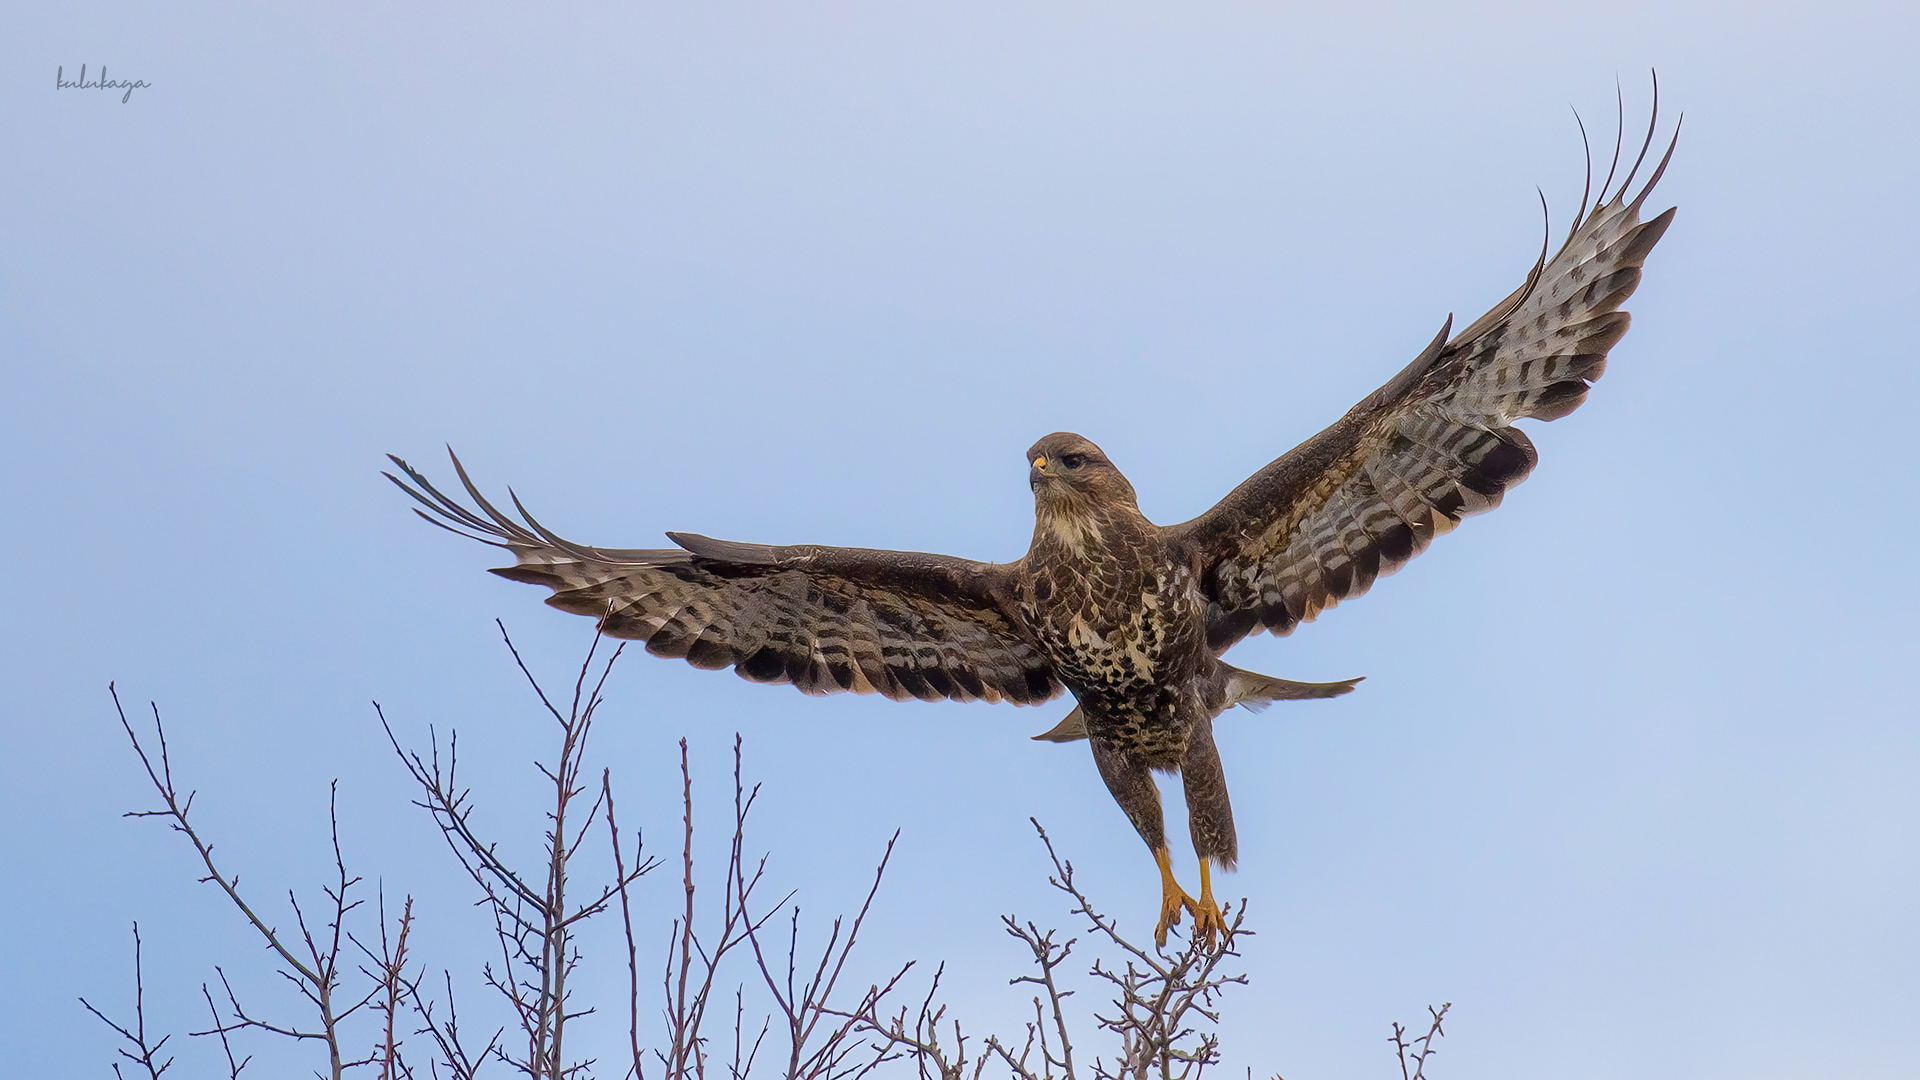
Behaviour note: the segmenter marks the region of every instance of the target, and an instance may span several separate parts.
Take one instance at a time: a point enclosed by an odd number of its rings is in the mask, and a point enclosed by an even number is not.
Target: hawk
[[[387,476],[423,505],[426,520],[512,552],[516,562],[493,573],[552,589],[549,605],[597,619],[607,635],[644,641],[648,652],[817,695],[845,691],[893,698],[1039,704],[1069,690],[1078,707],[1042,740],[1087,739],[1100,776],[1153,855],[1162,887],[1156,942],[1188,912],[1208,946],[1225,925],[1212,891],[1211,868],[1234,868],[1239,850],[1213,719],[1229,706],[1346,694],[1358,680],[1303,684],[1233,668],[1220,655],[1252,632],[1284,635],[1402,566],[1466,516],[1491,509],[1534,468],[1538,455],[1517,419],[1556,420],[1580,406],[1630,322],[1621,305],[1637,287],[1644,259],[1672,222],[1674,209],[1642,222],[1639,211],[1670,161],[1679,133],[1636,196],[1627,195],[1653,141],[1651,124],[1639,158],[1616,190],[1611,169],[1589,214],[1584,196],[1565,244],[1549,259],[1544,249],[1520,288],[1456,336],[1449,321],[1408,366],[1329,427],[1258,471],[1205,513],[1185,523],[1157,526],[1140,513],[1133,487],[1098,445],[1076,433],[1050,433],[1027,451],[1036,521],[1028,554],[1003,565],[936,554],[821,546],[770,546],[669,531],[673,549],[607,549],[573,543],[545,528],[515,499],[516,518],[488,503],[455,457],[452,464],[475,507],[446,495],[398,457],[391,458],[409,480]],[[1171,869],[1154,772],[1180,774],[1199,868],[1199,897],[1186,894]]]

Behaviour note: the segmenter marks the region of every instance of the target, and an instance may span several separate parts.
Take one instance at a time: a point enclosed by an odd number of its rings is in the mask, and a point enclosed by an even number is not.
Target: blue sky
[[[112,1044],[74,998],[126,1008],[130,920],[147,936],[150,1024],[185,1029],[216,962],[283,1006],[256,944],[159,824],[119,817],[149,804],[105,689],[160,706],[201,823],[264,906],[321,884],[327,782],[340,779],[343,842],[357,870],[421,898],[423,954],[471,977],[475,916],[374,721],[376,698],[409,741],[456,726],[500,832],[531,852],[539,724],[491,620],[556,684],[579,662],[591,625],[542,607],[539,591],[482,574],[494,555],[422,524],[378,473],[392,451],[443,477],[442,444],[572,539],[647,547],[664,531],[1017,558],[1032,527],[1022,450],[1044,432],[1076,429],[1104,445],[1157,521],[1186,519],[1399,370],[1450,313],[1469,320],[1517,285],[1539,244],[1538,185],[1561,224],[1579,196],[1582,153],[1569,103],[1610,134],[1615,76],[1639,125],[1651,67],[1686,134],[1654,204],[1681,208],[1631,304],[1635,325],[1580,413],[1530,430],[1543,459],[1530,481],[1370,593],[1283,640],[1250,640],[1232,662],[1293,679],[1369,678],[1353,696],[1222,719],[1244,867],[1221,891],[1252,900],[1251,987],[1228,1005],[1225,1068],[1300,1078],[1388,1076],[1387,1023],[1456,1003],[1435,1076],[1905,1077],[1920,955],[1920,732],[1912,697],[1916,451],[1912,431],[1919,20],[1903,5],[1557,4],[1146,4],[583,5],[542,14],[511,5],[63,5],[8,13],[1,38],[0,489],[16,554],[0,634],[0,964],[17,996],[0,1015],[0,1054],[22,1075],[105,1075]],[[1108,909],[1140,930],[1153,913],[1152,866],[1078,745],[1028,743],[1066,710],[817,699],[635,654],[614,674],[595,749],[661,851],[676,828],[674,741],[689,737],[715,823],[734,732],[767,792],[756,838],[811,920],[854,906],[887,835],[903,832],[865,955],[947,963],[956,1009],[982,1032],[1016,1026],[1020,953],[996,923],[1005,911],[1068,926],[1026,819],[1041,819]],[[151,83],[131,97],[54,87],[82,64]],[[587,1040],[624,1037],[611,1015]]]

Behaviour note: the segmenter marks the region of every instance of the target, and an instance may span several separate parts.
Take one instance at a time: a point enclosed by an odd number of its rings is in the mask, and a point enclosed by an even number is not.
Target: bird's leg
[[[1155,945],[1165,945],[1168,927],[1179,925],[1182,909],[1200,911],[1173,878],[1159,797],[1149,766],[1141,759],[1126,752],[1105,738],[1094,735],[1089,741],[1097,767],[1110,792],[1151,850],[1160,874],[1163,895],[1159,919],[1155,929]]]
[[[1189,815],[1190,830],[1200,869],[1201,893],[1198,902],[1188,904],[1194,915],[1194,938],[1212,947],[1216,935],[1225,932],[1224,916],[1213,897],[1210,872],[1215,864],[1231,870],[1237,858],[1237,841],[1224,773],[1208,719],[1195,724],[1181,769]]]

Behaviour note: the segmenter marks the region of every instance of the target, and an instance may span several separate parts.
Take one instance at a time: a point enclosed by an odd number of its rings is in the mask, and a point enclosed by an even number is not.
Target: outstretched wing
[[[570,543],[538,524],[515,499],[520,521],[499,512],[481,496],[455,457],[454,466],[479,512],[443,494],[402,460],[391,458],[413,483],[387,476],[426,507],[426,520],[514,553],[518,563],[492,572],[554,590],[547,603],[566,611],[601,618],[607,635],[644,641],[649,652],[711,669],[732,666],[744,679],[791,684],[810,695],[849,691],[904,698],[1042,702],[1063,690],[1038,648],[1005,616],[996,598],[997,569],[988,564],[933,554],[812,546],[777,547],[719,541],[692,534],[668,533],[679,549],[602,549]]]
[[[1380,575],[1392,573],[1466,516],[1498,506],[1505,491],[1525,478],[1537,460],[1535,448],[1512,423],[1521,418],[1555,420],[1580,406],[1630,320],[1620,306],[1637,287],[1645,257],[1673,220],[1673,209],[1643,223],[1638,212],[1672,156],[1672,144],[1644,187],[1630,202],[1625,197],[1640,162],[1609,200],[1610,175],[1590,216],[1582,205],[1566,243],[1549,261],[1544,254],[1521,289],[1450,341],[1447,328],[1405,370],[1327,429],[1262,469],[1202,516],[1169,529],[1172,539],[1200,563],[1209,601],[1209,643],[1217,654],[1258,628],[1283,635],[1341,600],[1362,595]]]

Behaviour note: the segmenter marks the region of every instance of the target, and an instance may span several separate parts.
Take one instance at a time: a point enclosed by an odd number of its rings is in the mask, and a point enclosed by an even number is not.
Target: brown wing
[[[1256,473],[1205,514],[1168,531],[1201,566],[1209,601],[1209,643],[1217,654],[1258,628],[1282,635],[1340,601],[1365,593],[1377,577],[1395,571],[1465,516],[1498,506],[1505,491],[1525,478],[1537,460],[1535,448],[1513,424],[1518,418],[1555,419],[1576,409],[1604,370],[1607,352],[1626,332],[1630,316],[1619,308],[1639,283],[1643,260],[1673,220],[1672,209],[1642,224],[1638,212],[1672,156],[1672,144],[1644,188],[1628,203],[1632,173],[1610,200],[1603,182],[1600,200],[1550,261],[1543,256],[1521,289],[1449,342],[1448,326],[1412,364],[1333,425]]]
[[[603,549],[572,544],[541,526],[515,501],[524,523],[499,512],[481,496],[455,458],[455,468],[480,513],[441,493],[403,461],[392,459],[417,487],[386,475],[427,508],[426,520],[514,552],[518,564],[492,571],[511,579],[550,587],[549,605],[601,619],[609,636],[642,640],[653,655],[684,658],[701,669],[733,666],[741,677],[760,682],[790,683],[809,695],[851,691],[894,698],[1042,702],[1063,691],[1040,652],[1002,611],[995,598],[996,567],[933,554],[811,546],[777,547],[719,541],[692,534],[667,534],[681,549]]]

